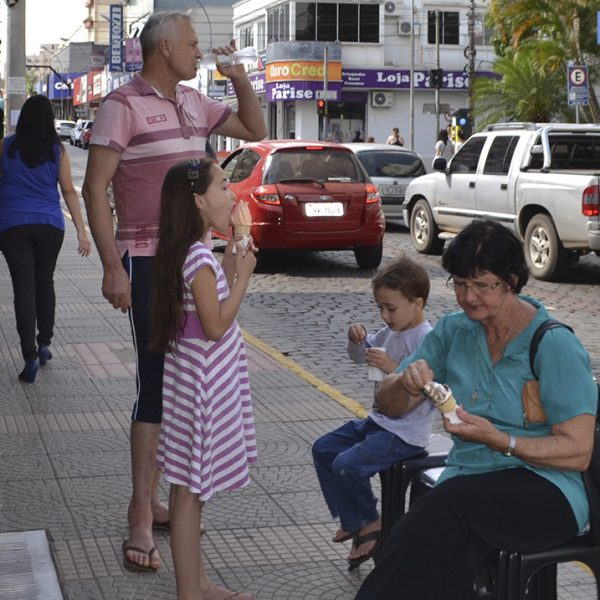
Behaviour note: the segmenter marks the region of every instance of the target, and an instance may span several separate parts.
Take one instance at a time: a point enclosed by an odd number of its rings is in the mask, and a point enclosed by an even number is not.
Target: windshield
[[[296,149],[289,151],[280,151],[273,154],[265,179],[265,183],[274,183],[286,180],[308,180],[350,182],[364,182],[364,175],[352,152],[339,150],[326,147],[319,149]]]
[[[381,151],[363,151],[358,154],[359,160],[362,162],[370,177],[413,177],[424,175],[426,171],[421,160],[417,155],[407,152]]]

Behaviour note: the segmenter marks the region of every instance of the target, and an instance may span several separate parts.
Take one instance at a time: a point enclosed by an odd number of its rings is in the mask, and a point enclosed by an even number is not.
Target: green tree
[[[573,116],[568,107],[565,93],[566,85],[560,63],[551,63],[554,51],[553,42],[547,41],[543,43],[524,44],[517,50],[507,49],[504,56],[498,59],[494,65],[494,71],[498,74],[497,78],[477,78],[474,83],[475,115],[480,125],[502,121],[549,122],[553,120],[566,120]]]
[[[549,75],[560,70],[562,74],[561,89],[566,96],[567,67],[569,62],[588,65],[590,77],[590,104],[581,111],[583,119],[596,122],[600,121],[600,108],[592,85],[600,78],[600,48],[596,42],[596,17],[599,6],[597,0],[492,0],[488,17],[489,25],[495,29],[498,34],[495,43],[497,53],[501,56],[517,52],[525,45],[545,45],[540,54],[546,56],[548,63],[538,65],[550,71]]]

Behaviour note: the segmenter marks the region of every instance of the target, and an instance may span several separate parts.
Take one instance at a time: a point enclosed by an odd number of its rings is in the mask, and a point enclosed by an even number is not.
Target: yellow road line
[[[243,329],[243,334],[247,343],[260,350],[272,358],[280,364],[307,382],[358,417],[363,418],[367,416],[368,412],[362,405],[341,393],[336,389],[305,370],[297,363]]]

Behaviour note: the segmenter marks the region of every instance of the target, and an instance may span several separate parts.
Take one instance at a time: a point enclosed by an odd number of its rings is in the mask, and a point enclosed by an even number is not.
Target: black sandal
[[[354,540],[353,545],[353,550],[368,542],[374,540],[376,542],[371,550],[366,554],[356,558],[348,558],[348,571],[352,571],[360,565],[373,557],[377,551],[381,530],[375,530],[363,535],[357,535]]]

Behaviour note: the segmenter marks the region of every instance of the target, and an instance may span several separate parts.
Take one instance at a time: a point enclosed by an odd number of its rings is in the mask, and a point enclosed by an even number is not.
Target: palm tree
[[[499,55],[518,50],[524,44],[553,42],[552,54],[548,54],[549,45],[543,50],[549,63],[548,67],[552,72],[560,65],[562,72],[561,88],[564,94],[566,87],[567,65],[571,62],[588,65],[591,82],[597,81],[600,74],[600,47],[596,42],[596,22],[598,7],[598,0],[492,0],[488,17],[489,23],[498,33],[496,48]],[[591,121],[600,121],[600,108],[592,85],[590,85],[590,104],[582,110],[584,117]]]
[[[571,117],[564,92],[566,87],[562,70],[546,58],[553,53],[553,41],[539,44],[523,44],[517,51],[507,50],[504,56],[498,59],[493,66],[499,78],[477,78],[474,83],[475,115],[480,125],[501,121],[549,122],[554,119],[563,119]]]

